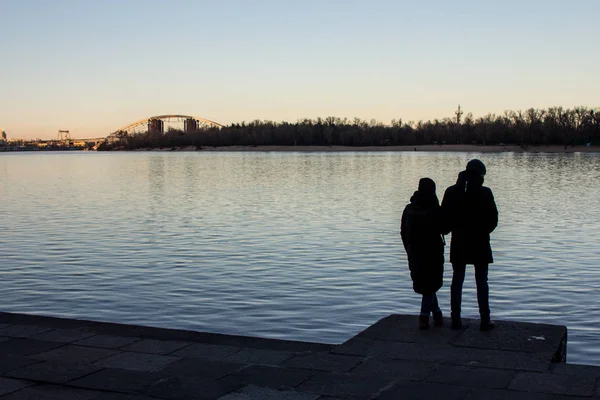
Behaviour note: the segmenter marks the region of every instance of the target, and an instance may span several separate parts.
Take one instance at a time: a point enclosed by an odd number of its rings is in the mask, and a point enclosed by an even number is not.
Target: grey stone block
[[[0,378],[0,396],[17,391],[33,384],[34,383],[23,380],[12,379],[6,378]]]
[[[331,351],[332,354],[340,354],[353,355],[365,357],[387,357],[392,358],[397,357],[401,357],[414,348],[415,344],[409,343],[391,342],[371,339],[355,337],[335,347]]]
[[[369,359],[364,362],[352,370],[349,374],[362,377],[375,377],[386,378],[391,380],[395,379],[408,380],[422,380],[426,378],[429,373],[433,370],[436,364],[424,362],[387,359]]]
[[[2,354],[0,357],[0,375],[4,374],[11,371],[34,364],[44,362],[40,360],[30,359],[23,356],[19,356],[6,354],[6,355]]]
[[[308,370],[291,368],[284,368],[272,366],[252,365],[222,379],[233,384],[246,385],[250,384],[278,389],[293,388],[304,382],[317,372]]]
[[[219,361],[196,358],[183,358],[168,365],[160,371],[161,376],[172,377],[182,377],[180,376],[196,377],[200,379],[217,379],[240,370],[248,365],[245,364],[231,363]]]
[[[54,329],[52,330],[37,334],[32,337],[33,339],[42,340],[53,342],[66,343],[70,343],[88,338],[89,337],[94,336],[94,333],[80,329]]]
[[[114,355],[95,362],[95,365],[103,367],[114,368],[119,368],[128,370],[143,371],[157,371],[174,362],[179,360],[180,358],[176,357],[152,354],[126,352]]]
[[[122,347],[121,349],[127,351],[128,351],[157,354],[168,354],[181,349],[192,344],[192,342],[176,341],[171,341],[148,339],[143,339],[136,342]]]
[[[574,396],[592,396],[594,392],[594,388],[596,379],[591,377],[545,373],[522,372],[517,374],[514,380],[510,383],[509,389],[518,391],[544,393]]]
[[[59,384],[67,382],[89,374],[99,370],[101,368],[86,364],[75,364],[63,361],[59,362],[53,361],[48,361],[17,369],[4,375],[8,377]]]
[[[156,398],[152,398],[145,396],[139,395],[135,395],[116,393],[105,393],[93,399],[96,400],[156,400]]]
[[[369,378],[360,379],[355,376],[344,374],[318,373],[296,388],[297,391],[307,392],[325,395],[343,397],[349,397],[370,398],[376,395],[391,384],[390,380],[386,379],[369,377]]]
[[[548,361],[551,361],[556,352],[560,350],[564,341],[566,341],[566,336],[567,332],[566,327],[553,325],[503,321],[496,321],[497,324],[496,329],[488,332],[480,332],[477,324],[474,324],[451,343],[456,346],[478,348],[515,351],[542,354],[547,354],[549,358]]]
[[[483,368],[476,368],[460,366],[442,365],[429,376],[426,381],[460,386],[475,387],[498,388],[506,388],[514,377],[515,371],[506,370]]]
[[[319,395],[307,393],[302,393],[286,390],[288,391],[283,391],[250,385],[241,388],[234,392],[219,398],[219,400],[315,400],[319,398]]]
[[[32,358],[51,361],[65,361],[75,363],[92,363],[106,357],[112,356],[120,353],[120,351],[104,349],[87,347],[72,345],[68,345],[42,353],[37,354],[30,356]]]
[[[8,313],[2,312],[0,315],[0,322],[5,323],[12,324],[35,325],[43,327],[56,328],[62,328],[64,329],[69,328],[74,329],[92,325],[96,323],[93,322],[66,318],[62,318],[14,313]]]
[[[40,326],[32,325],[10,325],[0,330],[0,336],[19,338],[31,338],[36,335],[44,332],[52,330],[52,328]]]
[[[600,378],[600,366],[596,366],[584,365],[573,364],[553,363],[551,367],[551,372],[555,374],[566,375],[574,375],[582,377]]]
[[[31,386],[3,397],[2,400],[85,400],[96,399],[102,392],[48,384],[40,384],[42,385]]]
[[[32,355],[49,351],[63,346],[63,343],[58,343],[29,339],[11,339],[11,340],[0,343],[0,354],[5,355],[31,356]]]
[[[440,399],[447,400],[462,400],[470,390],[465,387],[425,382],[401,382],[388,389],[384,390],[377,398],[379,400],[399,400],[397,399],[424,400]]]
[[[464,400],[567,400],[562,396],[539,393],[532,393],[501,389],[493,389],[477,388],[471,390],[465,398]],[[569,397],[570,400],[575,400],[580,399],[575,397]]]
[[[284,361],[292,357],[294,353],[283,351],[277,351],[262,349],[246,348],[248,349],[243,349],[224,358],[223,361],[240,363],[270,365],[279,365]]]
[[[220,360],[231,354],[233,354],[241,349],[237,347],[210,344],[196,343],[171,353],[172,356],[187,357],[195,357],[213,360]]]
[[[84,339],[80,340],[74,343],[75,345],[94,347],[111,349],[115,349],[131,344],[140,340],[139,338],[131,337],[116,336],[106,335],[95,335]]]
[[[363,361],[365,357],[359,357],[355,356],[324,353],[306,353],[296,355],[285,361],[282,365],[292,367],[342,373],[348,371]]]
[[[450,343],[462,334],[463,330],[454,331],[448,328],[450,322],[446,320],[446,326],[442,327],[434,327],[428,330],[420,330],[418,327],[418,315],[399,315],[395,314],[384,318],[358,334],[357,337],[364,338],[388,341],[435,344],[446,344]],[[469,324],[471,320],[463,319],[466,328]]]
[[[93,389],[125,393],[129,393],[141,390],[149,386],[162,379],[159,375],[151,372],[146,372],[107,368],[70,382],[67,385],[89,389]]]
[[[200,379],[185,377],[175,377],[173,378],[163,379],[148,387],[141,390],[142,393],[151,397],[156,397],[161,399],[172,400],[190,399],[199,400],[212,400],[221,397],[238,389],[241,385],[235,383],[224,381],[198,380]]]

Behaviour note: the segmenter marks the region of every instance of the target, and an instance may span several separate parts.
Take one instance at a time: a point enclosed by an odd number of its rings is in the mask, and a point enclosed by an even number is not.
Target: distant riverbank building
[[[164,124],[162,120],[160,119],[149,119],[148,122],[148,132],[151,133],[160,133],[160,134],[164,133]]]

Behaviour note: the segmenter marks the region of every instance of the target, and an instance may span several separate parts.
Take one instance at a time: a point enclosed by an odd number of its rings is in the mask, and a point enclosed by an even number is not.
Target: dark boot
[[[440,310],[433,312],[433,317],[434,325],[439,327],[443,326],[443,316],[441,310]]]
[[[420,315],[419,318],[419,329],[424,330],[429,329],[429,316]]]
[[[494,329],[496,325],[495,324],[493,320],[488,319],[486,320],[482,320],[480,326],[480,331],[488,331]]]

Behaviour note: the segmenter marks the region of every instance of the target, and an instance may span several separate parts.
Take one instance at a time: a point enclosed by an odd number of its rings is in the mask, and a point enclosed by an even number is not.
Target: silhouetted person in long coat
[[[465,171],[460,172],[457,183],[446,190],[441,206],[445,225],[445,229],[452,232],[450,255],[450,259],[453,269],[453,275],[451,287],[451,307],[452,329],[458,329],[462,328],[461,313],[462,290],[465,274],[466,264],[474,264],[477,291],[477,297],[481,321],[480,329],[484,331],[495,328],[495,323],[490,319],[488,276],[488,265],[493,262],[492,250],[490,244],[490,233],[496,228],[498,221],[498,213],[493,194],[491,190],[483,185],[486,169],[484,163],[477,159],[469,160]]]
[[[429,317],[433,313],[434,325],[439,326],[443,325],[443,320],[436,293],[441,287],[443,283],[444,243],[441,233],[442,227],[441,210],[437,196],[435,182],[429,178],[422,178],[419,182],[418,191],[414,192],[409,204],[404,209],[401,222],[401,236],[408,258],[408,262],[414,291],[422,295],[421,311],[419,318],[419,325],[421,329],[429,329]]]

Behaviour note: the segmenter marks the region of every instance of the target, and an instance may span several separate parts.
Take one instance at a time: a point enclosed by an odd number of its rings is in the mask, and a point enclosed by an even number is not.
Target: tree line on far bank
[[[525,111],[506,111],[502,115],[490,114],[475,119],[470,112],[463,117],[460,107],[453,118],[436,119],[427,121],[405,122],[401,119],[393,119],[389,125],[373,120],[350,119],[333,117],[300,120],[294,123],[255,120],[251,122],[236,123],[220,128],[206,128],[191,132],[169,129],[165,134],[149,132],[131,135],[121,134],[118,140],[102,144],[99,150],[155,148],[227,146],[338,146],[386,146],[440,144],[513,145],[527,146],[552,145],[570,146],[587,144],[600,145],[600,108],[589,108],[581,106],[570,109],[555,107],[544,109],[531,108]]]

